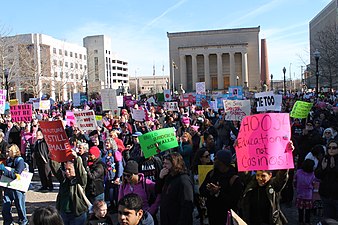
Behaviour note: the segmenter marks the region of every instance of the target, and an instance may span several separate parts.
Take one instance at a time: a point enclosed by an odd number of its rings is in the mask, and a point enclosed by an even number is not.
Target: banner
[[[210,172],[213,168],[215,166],[211,165],[198,165],[198,181],[199,187],[201,186],[205,179],[208,172]]]
[[[26,171],[22,171],[19,178],[13,179],[10,178],[5,176],[1,176],[0,181],[0,186],[12,189],[17,190],[24,192],[27,192],[29,188],[33,175],[34,174]],[[6,169],[10,171],[14,170],[14,168],[9,167],[5,167]]]
[[[71,111],[66,111],[66,124],[67,126],[71,126],[71,124],[76,124],[76,119],[75,121],[74,113]]]
[[[50,100],[40,100],[39,105],[39,109],[42,110],[50,110]]]
[[[171,93],[170,89],[165,89],[163,95],[164,93],[164,101],[171,101],[172,99]]]
[[[272,90],[268,92],[263,92],[257,93],[255,94],[255,98],[257,105],[257,110],[258,112],[273,111],[281,111],[282,101],[282,95],[275,95]]]
[[[145,111],[143,109],[137,110],[139,109],[133,109],[132,112],[132,118],[136,121],[141,121],[141,122],[145,120],[146,118]]]
[[[178,103],[176,102],[164,102],[164,110],[171,111],[178,111]]]
[[[74,111],[73,113],[75,117],[77,126],[82,130],[88,130],[86,131],[96,130],[97,128],[97,124],[94,111],[92,110],[84,110],[82,111]]]
[[[6,102],[6,95],[7,91],[5,90],[0,89],[0,114],[4,114],[5,110]]]
[[[144,154],[145,158],[148,158],[161,152],[172,148],[178,147],[178,143],[176,137],[175,132],[173,128],[165,128],[159,130],[153,131],[142,135],[138,137],[141,148]]]
[[[273,170],[294,168],[293,157],[292,151],[286,151],[287,144],[290,142],[291,133],[290,122],[288,113],[266,113],[264,114],[258,114],[245,117],[241,122],[241,125],[237,140],[236,153],[238,169],[240,171],[267,170]]]
[[[295,118],[307,118],[308,115],[313,105],[313,103],[306,102],[302,101],[296,101],[290,114],[290,117]]]
[[[206,94],[205,83],[206,82],[197,82],[196,85],[196,94],[206,95],[204,94]]]
[[[102,106],[103,110],[112,110],[112,111],[117,109],[118,108],[116,96],[116,90],[114,89],[103,89],[101,90],[101,94]]]
[[[10,109],[11,117],[13,122],[19,122],[23,121],[26,122],[30,122],[32,119],[32,104],[19,104],[21,105],[11,106],[10,105]]]
[[[44,136],[45,141],[46,140],[50,154],[50,158],[55,161],[60,162],[64,162],[73,159],[74,157],[72,154],[72,152],[69,141],[62,124],[62,121],[58,120],[56,121],[39,121],[40,127]]]
[[[224,109],[226,113],[225,118],[225,120],[234,121],[240,121],[246,116],[250,115],[251,111],[251,109],[250,100],[223,100]]]

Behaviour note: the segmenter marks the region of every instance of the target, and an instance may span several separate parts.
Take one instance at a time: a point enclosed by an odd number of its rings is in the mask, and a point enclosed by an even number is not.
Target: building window
[[[53,53],[56,54],[56,48],[53,48]]]
[[[79,79],[79,75],[77,73],[75,76],[76,79]]]
[[[59,49],[59,55],[62,55],[62,49]]]
[[[63,66],[63,63],[60,59],[59,64],[59,66]]]
[[[78,65],[79,64],[75,63],[75,69],[78,69]]]
[[[98,50],[94,50],[94,54],[98,54]]]
[[[70,63],[70,68],[73,68],[73,63]]]
[[[53,60],[54,64],[54,66],[57,66],[57,60]]]
[[[70,79],[74,79],[74,74],[72,73],[71,72]]]
[[[63,72],[60,72],[60,78],[63,79]]]
[[[79,59],[82,59],[82,54],[79,54]]]
[[[54,72],[54,77],[57,78],[58,74],[57,76],[57,72]]]
[[[68,62],[65,62],[65,67],[68,67]]]
[[[80,64],[80,69],[82,69],[82,64]]]
[[[73,52],[70,52],[70,57],[73,57]]]
[[[87,58],[85,54],[84,56],[84,60],[87,60]]]
[[[98,57],[94,57],[94,67],[95,81],[98,81],[99,79],[99,62]]]
[[[66,49],[65,52],[65,56],[68,56],[68,53]]]
[[[75,54],[75,58],[77,58],[77,53],[73,53]]]

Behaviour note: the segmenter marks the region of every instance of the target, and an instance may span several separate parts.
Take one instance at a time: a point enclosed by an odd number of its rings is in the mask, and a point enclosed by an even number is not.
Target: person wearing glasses
[[[134,193],[139,195],[143,202],[143,210],[148,211],[156,219],[156,215],[160,202],[160,195],[155,195],[155,183],[149,179],[144,178],[144,174],[138,172],[139,166],[137,162],[130,159],[126,164],[124,168],[123,175],[123,182],[119,190],[118,200],[120,200],[126,195],[130,193]]]
[[[328,143],[327,148],[327,153],[318,165],[318,167],[315,172],[316,177],[321,180],[319,188],[319,193],[323,203],[324,213],[324,218],[331,218],[337,220],[338,218],[338,159],[338,142],[335,140],[333,140]]]

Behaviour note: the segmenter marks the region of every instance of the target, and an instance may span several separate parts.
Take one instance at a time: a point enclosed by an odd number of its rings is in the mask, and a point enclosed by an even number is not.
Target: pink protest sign
[[[11,116],[13,122],[22,122],[20,121],[26,122],[30,122],[32,119],[32,105],[30,104],[18,104],[20,105],[10,106],[10,110]]]
[[[290,127],[289,114],[285,113],[266,113],[264,114],[258,114],[244,117],[242,121],[238,137],[238,143],[236,147],[236,152],[238,168],[239,171],[268,170],[272,170],[294,168],[292,151],[287,150],[287,145],[290,141],[291,131]]]
[[[72,111],[66,111],[66,121],[68,126],[71,126],[71,124],[76,124],[76,122],[74,114]]]

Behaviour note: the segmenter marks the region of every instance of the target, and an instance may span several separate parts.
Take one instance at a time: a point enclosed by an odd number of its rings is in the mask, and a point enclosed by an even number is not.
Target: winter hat
[[[182,123],[185,124],[190,124],[190,119],[187,117],[183,117],[182,119]]]
[[[124,168],[124,172],[132,174],[138,174],[138,164],[137,162],[133,160],[129,160],[129,162],[128,160]]]
[[[93,155],[96,157],[94,158],[99,158],[101,154],[101,153],[100,149],[96,146],[92,146],[89,150],[89,155]]]
[[[230,165],[230,164],[232,160],[232,154],[230,150],[219,150],[216,154],[216,158],[220,161],[226,165]]]
[[[191,128],[197,132],[198,132],[199,126],[191,126]]]

